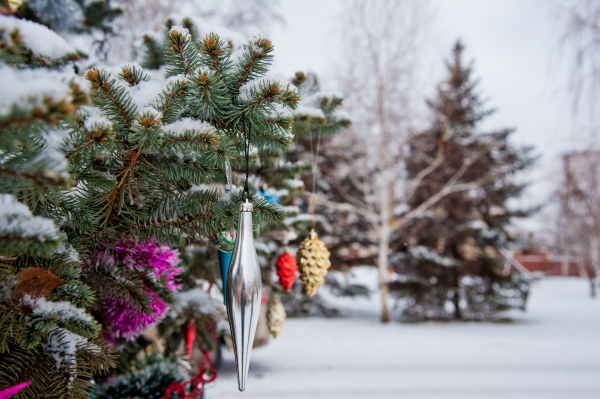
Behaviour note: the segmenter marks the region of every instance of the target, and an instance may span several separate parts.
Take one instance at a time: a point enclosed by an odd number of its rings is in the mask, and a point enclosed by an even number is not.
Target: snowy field
[[[354,303],[353,317],[332,319],[289,319],[279,338],[253,352],[250,372],[245,393],[238,393],[233,356],[226,352],[224,365],[216,385],[206,392],[210,399],[253,398],[434,398],[438,399],[479,398],[517,399],[534,398],[600,398],[600,299],[590,300],[586,281],[573,278],[548,278],[534,285],[527,312],[511,314],[512,322],[490,323],[450,323],[432,322],[419,324],[379,323],[377,311],[378,297]]]

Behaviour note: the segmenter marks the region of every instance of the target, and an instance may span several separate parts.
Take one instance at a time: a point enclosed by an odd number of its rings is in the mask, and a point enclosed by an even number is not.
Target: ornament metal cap
[[[252,203],[251,203],[246,200],[246,202],[241,203],[239,207],[239,212],[251,212],[253,211],[253,207]]]
[[[239,390],[244,391],[250,360],[250,356],[260,312],[262,287],[260,270],[254,242],[252,223],[252,213],[253,207],[251,203],[246,202],[239,205],[238,231],[227,276],[227,311],[234,350]]]

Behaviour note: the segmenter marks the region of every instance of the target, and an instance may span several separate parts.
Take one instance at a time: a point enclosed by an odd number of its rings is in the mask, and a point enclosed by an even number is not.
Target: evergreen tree
[[[68,64],[76,52],[62,39],[36,23],[1,17],[0,31],[3,45],[0,49],[2,81],[8,84],[0,111],[0,191],[2,195],[0,234],[2,265],[2,315],[0,329],[0,387],[31,379],[33,384],[18,397],[87,397],[88,378],[100,371],[106,371],[114,364],[104,339],[109,339],[118,347],[135,338],[164,315],[167,303],[173,303],[177,257],[164,243],[177,249],[235,228],[241,191],[234,191],[229,198],[222,198],[218,191],[207,187],[229,162],[238,170],[243,170],[245,141],[259,152],[284,151],[291,145],[292,113],[300,98],[296,88],[279,77],[266,75],[273,47],[268,39],[257,37],[235,49],[211,32],[195,42],[187,29],[175,26],[167,32],[164,58],[167,68],[152,75],[133,65],[122,67],[117,75],[106,69],[93,68],[86,72],[92,104],[82,107],[89,99],[84,81],[62,66]],[[253,195],[255,231],[264,223],[282,223],[286,213],[279,205]],[[62,69],[53,72],[30,68],[41,65]],[[115,316],[124,312],[136,316],[122,322]]]
[[[472,190],[451,193],[439,201],[430,211],[415,219],[395,239],[397,254],[391,258],[396,271],[401,277],[392,286],[393,291],[405,302],[404,314],[411,318],[440,318],[475,319],[488,318],[500,311],[511,309],[524,309],[529,289],[529,280],[510,267],[503,254],[512,239],[507,229],[512,218],[528,216],[533,210],[511,210],[506,202],[521,195],[526,185],[515,181],[518,173],[530,167],[534,161],[530,148],[511,145],[508,140],[512,130],[505,129],[489,133],[481,133],[479,125],[492,112],[485,108],[476,91],[477,83],[472,77],[472,67],[463,63],[463,45],[458,41],[453,50],[453,57],[447,65],[449,77],[438,87],[436,99],[429,102],[432,115],[432,127],[412,138],[406,172],[414,177],[429,164],[440,151],[444,153],[443,164],[427,176],[426,183],[418,188],[410,203],[411,208],[419,207],[434,195],[438,186],[453,176],[466,181],[474,181],[480,176],[490,176]]]
[[[341,96],[321,91],[316,75],[298,72],[292,80],[302,98],[298,106],[292,113],[294,120],[293,130],[295,142],[289,149],[285,147],[257,147],[250,155],[250,186],[259,197],[270,203],[281,204],[288,217],[275,224],[263,224],[256,245],[262,272],[264,292],[273,292],[280,295],[291,296],[281,289],[273,275],[274,259],[283,252],[284,243],[290,241],[290,234],[298,238],[289,243],[293,252],[295,244],[304,238],[310,226],[310,215],[301,211],[309,212],[302,199],[305,184],[297,178],[310,171],[309,138],[313,134],[316,145],[317,135],[329,136],[350,123],[348,116],[339,109],[342,102]],[[181,355],[183,342],[181,333],[189,322],[193,322],[196,331],[202,338],[201,342],[206,350],[215,349],[210,336],[213,331],[226,334],[228,329],[220,301],[198,287],[199,282],[205,287],[220,286],[221,282],[217,264],[216,246],[211,243],[197,241],[183,249],[183,261],[179,292],[174,294],[174,303],[166,318],[158,327],[160,339],[165,343],[163,364],[167,367],[176,361],[176,357]],[[120,385],[116,386],[111,383],[101,385],[101,397],[117,398],[125,395],[125,387],[145,378],[156,370],[156,364],[142,361],[145,356],[145,349],[153,345],[144,338],[140,338],[137,343],[128,345],[121,353],[118,372]],[[166,57],[155,55],[170,51],[169,43],[160,43],[158,34],[147,33],[135,49],[133,58],[149,71],[159,69],[165,65]],[[203,20],[191,17],[171,17],[164,26],[176,23],[182,24],[190,33],[191,40],[203,48],[202,37],[208,33],[203,31]],[[234,188],[244,185],[245,165],[231,158],[231,183]],[[215,173],[209,184],[221,192],[227,175],[222,171]],[[239,36],[232,32],[227,32],[226,42],[229,49],[239,48]],[[305,300],[299,283],[293,294],[292,302]],[[209,234],[213,242],[220,237],[216,228]],[[138,391],[137,396],[144,396],[150,393],[148,389]],[[135,362],[136,368],[131,370],[130,362]],[[282,82],[288,79],[278,77]],[[165,388],[161,385],[158,390]]]
[[[89,214],[79,212],[77,198],[71,194],[76,181],[69,171],[69,163],[60,149],[60,125],[74,122],[78,108],[89,101],[85,82],[63,67],[77,57],[76,51],[61,38],[43,26],[27,21],[0,16],[0,75],[2,98],[0,110],[0,262],[2,266],[0,273],[0,387],[6,387],[31,379],[31,385],[16,396],[43,398],[86,397],[88,381],[93,375],[106,371],[115,364],[105,341],[98,336],[101,326],[90,313],[96,295],[81,277],[81,262],[66,236],[69,223],[74,217],[84,223]]]
[[[303,196],[306,186],[312,192],[312,178],[310,174],[318,146],[323,145],[334,135],[351,124],[350,116],[341,109],[343,98],[341,94],[321,90],[319,78],[313,73],[297,72],[291,81],[298,89],[302,99],[297,109],[293,111],[294,121],[294,144],[289,151],[271,149],[258,151],[254,156],[258,161],[251,165],[252,185],[263,196],[283,205],[288,217],[279,225],[264,225],[260,241],[266,245],[258,244],[257,249],[263,270],[263,285],[272,288],[275,293],[285,295],[284,302],[291,314],[301,314],[312,313],[330,314],[334,311],[321,302],[318,296],[309,298],[303,295],[301,284],[297,284],[290,295],[282,291],[272,276],[272,270],[276,257],[284,252],[284,247],[288,245],[294,253],[295,248],[309,233],[311,226],[311,197]],[[134,49],[134,59],[144,67],[150,69],[157,69],[164,65],[164,60],[161,55],[165,50],[158,34],[146,33]],[[203,21],[198,18],[178,16],[169,18],[164,26],[169,26],[174,23],[180,24],[188,29],[193,38],[201,37],[203,33]],[[215,255],[209,249],[200,250],[202,258],[194,262],[214,264]],[[339,293],[364,292],[360,287],[342,287],[337,285]],[[240,38],[233,32],[228,32],[227,39],[228,44],[233,47]],[[240,184],[241,170],[233,170],[233,184]],[[317,221],[320,227],[328,226],[324,218],[317,215]],[[322,155],[317,161],[324,162]]]
[[[324,150],[329,142],[339,133],[350,126],[352,122],[349,114],[343,110],[343,96],[338,93],[323,90],[317,76],[313,73],[297,72],[291,82],[298,88],[302,99],[294,113],[295,120],[294,129],[295,144],[290,152],[273,156],[261,156],[261,159],[275,160],[276,164],[267,163],[255,172],[261,178],[260,182],[266,193],[275,195],[286,194],[279,199],[288,213],[288,218],[262,237],[267,245],[262,246],[260,250],[266,259],[265,264],[272,265],[274,260],[288,247],[293,253],[309,233],[315,222],[316,231],[328,237],[327,245],[333,249],[335,234],[330,220],[319,212],[323,209],[317,207],[313,215],[313,200],[318,206],[319,200],[327,189],[327,183],[321,180],[320,168],[329,163]],[[330,317],[338,314],[337,309],[324,301],[319,293],[312,296],[305,295],[302,283],[298,279],[289,293],[284,291],[269,278],[266,282],[275,294],[280,294],[289,317],[322,316]],[[369,292],[364,286],[355,284],[346,285],[327,274],[324,284],[331,294],[338,296],[368,296]],[[291,179],[295,176],[302,179]]]
[[[261,152],[260,161],[254,172],[258,179],[257,184],[266,196],[270,195],[285,206],[289,216],[282,224],[271,230],[267,238],[280,237],[284,231],[292,231],[292,235],[287,237],[292,245],[300,243],[309,232],[312,225],[312,174],[315,162],[320,162],[314,158],[317,154],[319,143],[326,140],[351,124],[349,115],[341,109],[343,99],[341,95],[322,90],[317,76],[313,73],[297,72],[291,81],[298,89],[302,99],[298,107],[293,113],[295,120],[293,128],[294,138],[294,145],[289,152]],[[270,241],[269,246],[277,251],[282,251],[282,246]],[[316,215],[317,222],[320,228],[323,220]],[[308,196],[304,190],[309,190]]]

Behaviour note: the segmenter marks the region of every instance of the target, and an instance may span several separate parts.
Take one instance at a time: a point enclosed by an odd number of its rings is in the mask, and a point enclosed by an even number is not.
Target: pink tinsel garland
[[[114,244],[114,251],[109,251],[105,248],[101,248],[94,258],[96,267],[108,270],[115,267],[125,271],[146,273],[153,280],[154,284],[170,291],[175,291],[178,287],[175,283],[175,279],[180,270],[177,266],[179,261],[177,252],[164,245],[160,245],[153,239],[143,242],[138,242],[131,239],[123,239]],[[148,314],[141,309],[140,304],[132,303],[123,298],[109,297],[101,298],[102,304],[104,335],[109,341],[114,342],[120,338],[131,340],[135,339],[147,329],[161,320],[168,308],[166,301],[144,283],[142,291],[148,298]]]
[[[0,390],[0,399],[7,399],[17,394],[18,392],[27,387],[31,384],[31,381],[27,381],[22,383],[21,383],[8,388]]]

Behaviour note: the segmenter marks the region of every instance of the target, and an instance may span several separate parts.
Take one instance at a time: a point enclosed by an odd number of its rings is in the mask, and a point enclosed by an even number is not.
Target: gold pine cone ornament
[[[275,339],[279,335],[282,330],[286,320],[287,315],[284,306],[280,302],[277,296],[270,305],[267,311],[267,322],[268,330]]]
[[[305,293],[309,296],[315,295],[318,289],[323,282],[331,264],[330,259],[330,253],[323,242],[319,240],[316,232],[312,229],[309,235],[301,244],[297,253],[297,263],[300,274],[300,279],[303,284]]]
[[[24,1],[22,0],[8,0],[7,3],[9,7],[12,12],[17,12],[20,7],[22,6]]]

